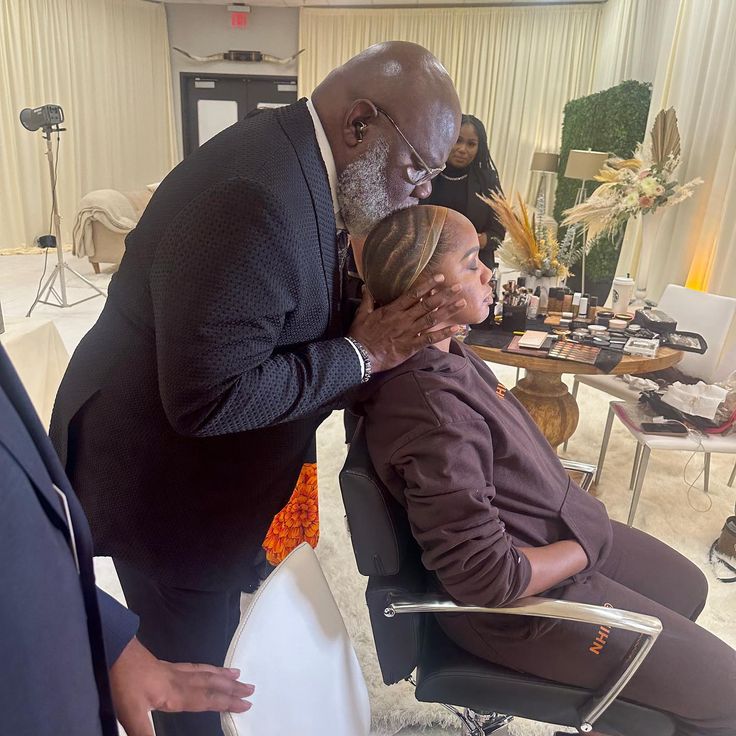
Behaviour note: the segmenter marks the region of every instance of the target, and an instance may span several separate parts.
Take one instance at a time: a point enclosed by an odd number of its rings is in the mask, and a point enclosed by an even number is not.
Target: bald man
[[[348,231],[357,244],[380,219],[427,196],[459,132],[460,104],[448,73],[427,50],[406,42],[374,45],[329,75],[306,101],[251,116],[217,135],[173,170],[160,185],[135,230],[126,238],[126,254],[111,284],[104,312],[75,352],[57,398],[50,433],[90,521],[97,555],[112,555],[130,608],[140,616],[139,639],[160,659],[221,664],[239,616],[239,593],[255,585],[258,550],[274,515],[287,503],[319,423],[363,381],[404,361],[424,345],[447,338],[456,328],[432,329],[435,324],[449,323],[465,302],[455,286],[426,280],[392,304],[375,310],[367,294],[353,322],[347,321],[343,281]],[[177,715],[154,714],[158,736],[220,734],[216,715]]]

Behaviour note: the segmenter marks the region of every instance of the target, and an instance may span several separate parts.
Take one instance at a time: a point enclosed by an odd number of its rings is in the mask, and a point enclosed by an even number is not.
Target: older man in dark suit
[[[330,74],[309,100],[253,115],[222,132],[176,167],[162,182],[135,230],[127,238],[125,256],[112,282],[104,312],[76,350],[57,398],[50,432],[90,520],[97,553],[113,556],[128,603],[141,617],[140,639],[162,658],[221,663],[238,619],[238,594],[256,582],[256,556],[272,518],[288,500],[319,424],[362,381],[405,360],[422,346],[448,337],[458,328],[432,329],[464,305],[457,288],[429,279],[391,305],[375,310],[367,293],[352,324],[346,317],[344,282],[348,230],[355,249],[376,221],[425,197],[458,135],[460,105],[448,73],[428,51],[413,44],[394,42],[372,47]],[[155,716],[159,735],[219,733],[216,718],[185,716]]]
[[[135,639],[138,618],[95,586],[89,529],[81,509],[38,418],[5,353],[0,346],[0,684],[0,734],[11,736],[50,736],[60,734],[79,736],[117,736],[116,711],[129,736],[153,736],[148,716],[150,709],[247,711],[249,704],[242,701],[254,688],[236,682],[237,672],[209,666],[175,665],[157,660]]]

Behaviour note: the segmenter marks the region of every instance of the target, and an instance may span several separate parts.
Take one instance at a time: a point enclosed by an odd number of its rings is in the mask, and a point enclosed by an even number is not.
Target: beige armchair
[[[120,264],[125,248],[125,237],[135,227],[152,196],[155,185],[146,188],[129,192],[122,192],[110,189],[92,191],[83,197],[77,212],[73,229],[74,254],[80,257],[88,257],[96,274],[100,272],[100,263]]]

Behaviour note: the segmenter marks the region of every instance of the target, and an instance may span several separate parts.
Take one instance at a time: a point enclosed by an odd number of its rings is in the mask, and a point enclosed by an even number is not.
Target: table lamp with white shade
[[[541,173],[538,187],[535,205],[542,214],[546,214],[545,179],[547,174],[557,172],[559,163],[559,155],[554,153],[538,151],[533,154],[532,162],[530,168],[531,171]]]
[[[585,186],[588,180],[592,179],[599,173],[605,162],[611,156],[606,152],[572,149],[569,154],[564,176],[568,178],[581,180],[581,184],[576,197],[575,205],[582,203],[586,198]],[[587,245],[587,228],[583,228],[582,268],[581,281],[581,291],[585,292],[585,265]]]

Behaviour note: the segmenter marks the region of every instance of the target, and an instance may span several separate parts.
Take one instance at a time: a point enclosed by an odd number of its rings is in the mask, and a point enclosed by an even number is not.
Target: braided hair
[[[485,127],[481,121],[473,115],[467,114],[462,115],[461,125],[469,124],[473,126],[478,137],[478,152],[470,167],[476,167],[483,172],[495,172],[496,168],[491,158],[488,143],[487,133]]]
[[[426,268],[431,268],[453,242],[452,235],[445,226],[448,210],[443,207],[428,205],[411,207],[397,211],[380,222],[371,230],[364,245],[362,257],[364,278],[367,287],[377,304],[382,305],[388,304],[406,291]]]

